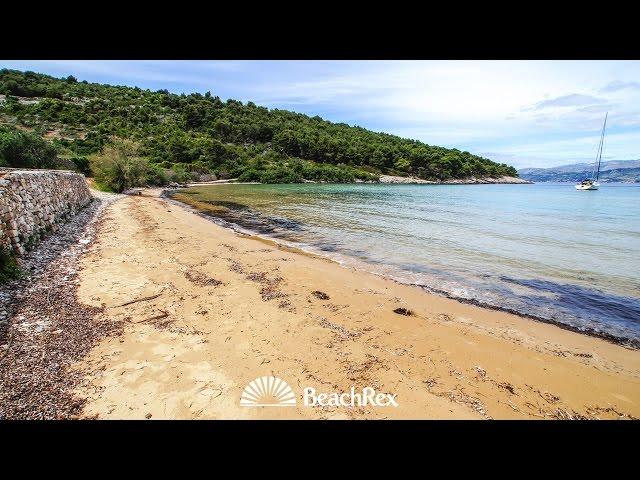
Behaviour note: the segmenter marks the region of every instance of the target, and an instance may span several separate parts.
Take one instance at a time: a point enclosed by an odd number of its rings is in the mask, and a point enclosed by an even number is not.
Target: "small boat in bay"
[[[598,190],[599,184],[598,182],[603,149],[606,124],[607,122],[608,112],[606,113],[601,135],[597,154],[593,172],[590,179],[586,179],[579,183],[575,185],[575,189],[584,191],[593,190]]]

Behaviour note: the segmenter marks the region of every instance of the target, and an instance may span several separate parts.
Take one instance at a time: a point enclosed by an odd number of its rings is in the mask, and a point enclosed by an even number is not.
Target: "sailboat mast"
[[[606,126],[608,114],[608,111],[605,116],[605,118],[601,135],[600,143],[598,151],[597,166],[596,174],[595,177],[595,181],[598,181],[601,163],[601,159],[603,150],[603,145]]]

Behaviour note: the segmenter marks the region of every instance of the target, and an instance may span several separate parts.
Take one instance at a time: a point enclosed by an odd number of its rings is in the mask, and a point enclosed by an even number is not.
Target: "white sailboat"
[[[607,111],[605,118],[603,126],[599,145],[593,172],[590,179],[586,179],[579,183],[575,185],[575,189],[584,191],[593,190],[597,190],[599,186],[598,182],[603,148],[605,131],[608,114]]]

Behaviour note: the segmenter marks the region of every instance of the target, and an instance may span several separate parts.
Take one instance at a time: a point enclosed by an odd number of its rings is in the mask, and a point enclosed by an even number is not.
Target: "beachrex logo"
[[[268,406],[272,406],[283,407],[296,405],[296,397],[290,386],[286,382],[279,378],[272,376],[263,376],[255,379],[246,386],[241,396],[240,405],[249,407]]]
[[[382,407],[398,407],[397,395],[377,392],[371,387],[366,387],[360,391],[356,391],[355,387],[351,387],[349,392],[318,392],[314,387],[304,387],[303,392],[303,403],[305,407],[318,407],[339,406],[352,408],[369,406]],[[247,407],[272,406],[277,407],[296,406],[296,395],[288,384],[280,378],[272,376],[263,376],[255,379],[246,386],[241,396],[240,405]]]

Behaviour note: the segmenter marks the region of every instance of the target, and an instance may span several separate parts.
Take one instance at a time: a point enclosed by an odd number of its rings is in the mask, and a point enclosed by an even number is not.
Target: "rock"
[[[489,177],[484,177],[480,178],[472,177],[460,179],[451,179],[443,181],[429,181],[413,177],[405,177],[386,175],[382,175],[378,178],[380,183],[422,184],[531,184],[532,182],[515,177],[505,176],[493,178]]]
[[[412,177],[405,177],[386,175],[382,175],[378,178],[380,183],[391,183],[414,184],[433,184],[438,183],[433,181],[428,181],[423,179]]]
[[[43,237],[44,232],[48,230],[56,231],[59,223],[79,211],[91,201],[92,197],[83,175],[67,171],[29,170],[0,169],[0,247],[11,250],[18,255],[22,255]]]

